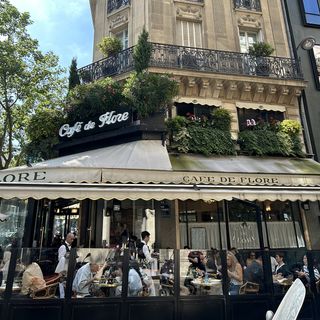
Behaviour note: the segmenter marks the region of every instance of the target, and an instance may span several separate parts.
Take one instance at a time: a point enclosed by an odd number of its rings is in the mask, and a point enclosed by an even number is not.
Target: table
[[[14,284],[13,283],[12,292],[20,292],[21,290],[21,286]],[[0,293],[3,293],[6,289],[6,284],[1,286],[0,287]]]
[[[107,297],[112,296],[116,296],[116,288],[121,286],[122,284],[118,282],[108,283],[102,283],[98,282],[100,283],[95,283],[95,285],[101,289],[101,290],[106,296]]]
[[[191,281],[191,282],[195,287],[199,288],[199,294],[202,295],[209,295],[207,294],[216,295],[214,294],[221,295],[222,293],[222,280],[220,279],[213,279],[209,278],[208,281],[204,281],[202,278],[198,279],[200,278]],[[214,291],[210,293],[209,291]]]

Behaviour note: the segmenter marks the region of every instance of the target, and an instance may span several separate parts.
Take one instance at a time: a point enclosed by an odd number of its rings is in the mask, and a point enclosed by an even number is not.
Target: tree
[[[143,28],[142,32],[139,36],[138,42],[134,49],[134,53],[133,55],[135,71],[138,73],[140,73],[144,70],[148,68],[150,62],[152,50],[152,45],[148,40],[149,35],[147,31]]]
[[[0,169],[7,168],[11,165],[19,163],[20,158],[18,156],[21,149],[21,145],[25,143],[26,138],[25,133],[25,128],[30,118],[40,110],[45,109],[53,109],[62,104],[66,93],[66,79],[61,77],[63,70],[58,64],[58,58],[52,53],[42,53],[38,48],[38,44],[37,40],[31,38],[27,31],[26,27],[32,23],[28,13],[21,13],[7,0],[0,1],[0,98]],[[14,162],[16,156],[19,162]]]
[[[77,69],[77,58],[74,57],[72,60],[69,70],[69,91],[75,87],[75,86],[80,84],[80,80]]]

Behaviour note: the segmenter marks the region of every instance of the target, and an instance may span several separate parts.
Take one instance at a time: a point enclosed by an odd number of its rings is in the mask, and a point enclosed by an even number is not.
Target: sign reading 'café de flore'
[[[263,186],[292,186],[296,187],[303,186],[320,186],[320,175],[284,175],[262,174],[252,174],[248,173],[236,174],[220,173],[216,172],[210,174],[198,172],[184,172],[144,170],[107,169],[101,168],[82,168],[54,167],[52,168],[48,167],[46,168],[33,168],[17,170],[8,170],[0,171],[0,183],[61,183],[76,182],[80,183],[85,182],[112,183],[151,183],[189,185],[208,185]]]
[[[76,122],[74,125],[64,124],[60,127],[59,132],[59,136],[62,138],[71,138],[76,134],[93,131],[93,132],[102,131],[101,129],[111,129],[118,126],[122,123],[123,125],[127,124],[130,120],[130,113],[127,111],[116,113],[116,111],[108,111],[98,117],[99,124],[95,121],[91,120],[85,122],[81,121]]]

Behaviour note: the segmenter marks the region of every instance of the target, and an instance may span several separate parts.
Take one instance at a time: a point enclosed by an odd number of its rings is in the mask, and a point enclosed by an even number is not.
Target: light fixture
[[[310,37],[307,37],[301,40],[301,41],[298,45],[296,49],[297,51],[300,46],[303,50],[311,50],[314,46],[316,43],[316,39],[314,37],[308,36]]]
[[[266,200],[265,203],[265,211],[270,212],[271,210],[271,205],[270,201]]]

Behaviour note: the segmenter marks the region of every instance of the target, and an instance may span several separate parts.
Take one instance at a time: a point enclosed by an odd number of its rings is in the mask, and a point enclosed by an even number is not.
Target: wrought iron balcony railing
[[[217,73],[250,76],[260,76],[283,79],[304,79],[301,71],[299,62],[295,59],[279,57],[254,57],[243,53],[205,49],[168,45],[153,43],[152,55],[149,66],[170,69],[180,69],[197,71],[211,73]],[[78,70],[82,82],[90,82],[104,77],[117,75],[134,70],[133,63],[133,46],[114,56],[95,62]]]
[[[116,10],[124,6],[129,5],[131,0],[108,0],[107,5],[107,12],[108,14],[115,10]]]
[[[234,7],[237,8],[243,8],[249,10],[261,11],[261,7],[260,0],[234,0]]]

